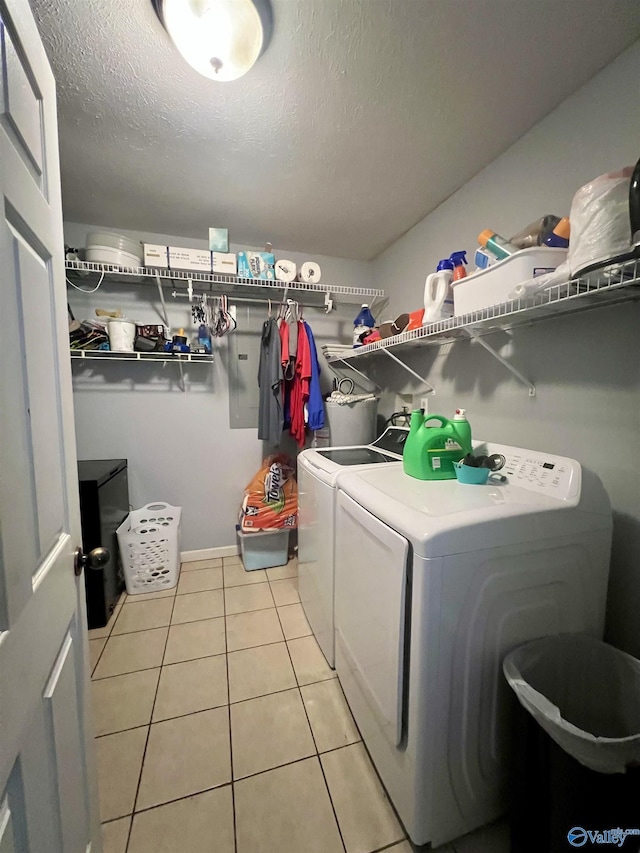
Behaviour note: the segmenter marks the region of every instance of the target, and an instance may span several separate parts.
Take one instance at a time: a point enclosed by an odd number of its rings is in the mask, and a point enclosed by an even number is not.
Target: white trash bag
[[[503,662],[504,675],[522,705],[561,748],[589,769],[602,773],[624,773],[627,767],[640,765],[640,661],[614,647],[585,635],[575,634],[562,634],[533,641],[512,651]]]
[[[521,299],[562,284],[593,265],[604,264],[610,259],[630,251],[631,230],[629,208],[629,188],[633,167],[626,167],[621,170],[598,176],[575,192],[570,211],[571,234],[567,259],[552,272],[518,284],[509,295],[509,299]]]

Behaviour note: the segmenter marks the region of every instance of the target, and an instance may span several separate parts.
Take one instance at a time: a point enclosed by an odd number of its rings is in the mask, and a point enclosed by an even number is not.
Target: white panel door
[[[54,80],[27,0],[0,0],[0,337],[3,355],[0,373],[0,850],[18,853],[100,853],[101,845],[91,727],[86,713],[90,689],[83,576],[74,577],[74,549],[81,544],[63,255],[63,237]]]

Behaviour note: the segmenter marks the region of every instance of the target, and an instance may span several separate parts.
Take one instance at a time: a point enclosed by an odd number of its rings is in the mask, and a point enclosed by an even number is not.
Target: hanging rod
[[[283,304],[287,304],[276,300],[260,299],[256,299],[249,297],[237,297],[233,295],[227,295],[228,304],[238,303],[261,304],[268,305],[270,301],[274,308]],[[316,308],[321,310],[325,309],[323,304],[317,304],[304,303],[297,300],[293,300],[297,304],[305,308]],[[187,292],[174,290],[171,294],[173,298],[190,298]],[[211,294],[207,293],[206,296],[216,296],[216,294]],[[197,295],[194,292],[194,297],[200,295],[200,291]]]

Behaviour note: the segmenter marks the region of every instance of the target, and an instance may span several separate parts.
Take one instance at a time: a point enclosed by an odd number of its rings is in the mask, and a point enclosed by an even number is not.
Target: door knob
[[[90,551],[89,554],[85,554],[79,546],[74,553],[74,572],[76,576],[80,575],[83,569],[88,568],[95,570],[100,570],[106,565],[110,558],[110,553],[105,547],[98,547]]]

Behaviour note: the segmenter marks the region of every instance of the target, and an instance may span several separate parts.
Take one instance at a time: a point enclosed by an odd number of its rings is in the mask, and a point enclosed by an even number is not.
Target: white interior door
[[[89,683],[83,577],[74,576],[74,549],[81,544],[63,255],[63,238],[54,80],[27,0],[0,0],[0,337],[3,355],[0,369],[0,853],[86,853],[100,853],[101,846],[91,729],[87,716]]]

